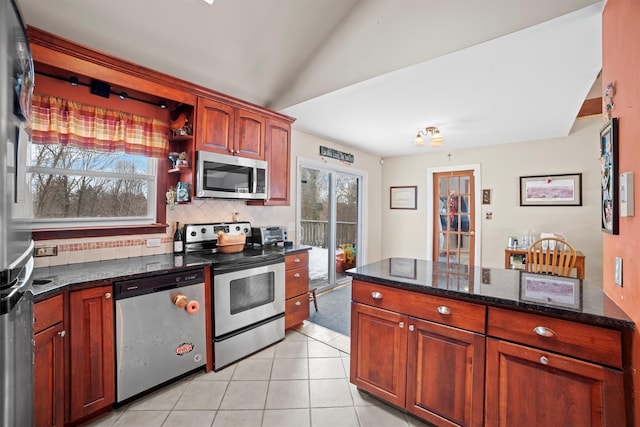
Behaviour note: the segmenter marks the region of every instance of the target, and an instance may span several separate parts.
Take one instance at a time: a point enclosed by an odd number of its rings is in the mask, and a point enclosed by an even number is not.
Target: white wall
[[[537,234],[541,232],[556,232],[564,234],[569,242],[586,255],[586,277],[602,277],[602,233],[600,229],[599,131],[603,123],[600,118],[578,120],[568,137],[521,143],[503,144],[477,149],[451,151],[451,159],[447,157],[448,151],[428,152],[424,154],[384,159],[382,171],[382,226],[383,244],[382,257],[407,256],[426,259],[427,214],[426,209],[427,187],[427,168],[472,164],[481,164],[481,188],[491,189],[491,205],[482,205],[482,241],[481,262],[483,266],[504,268],[504,249],[509,235],[522,235],[524,229],[530,229]],[[519,177],[531,175],[562,174],[565,173],[582,173],[582,207],[519,207]],[[389,186],[418,185],[418,209],[414,211],[389,209]],[[485,218],[485,212],[492,212],[492,221]]]

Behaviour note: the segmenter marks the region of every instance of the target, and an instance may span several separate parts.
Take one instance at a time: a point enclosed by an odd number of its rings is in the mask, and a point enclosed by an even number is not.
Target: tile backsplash
[[[36,242],[36,247],[47,246],[58,246],[57,256],[35,257],[35,267],[41,267],[124,258],[152,255],[172,252],[172,239],[176,222],[183,223],[233,222],[235,212],[239,221],[248,221],[254,226],[275,225],[282,225],[288,228],[295,220],[295,208],[290,206],[280,207],[247,206],[244,201],[226,200],[195,200],[191,203],[177,205],[172,209],[167,208],[166,220],[169,225],[165,234],[152,234],[146,235],[80,238],[74,239],[56,239]],[[148,247],[148,239],[160,239],[160,246]],[[295,230],[288,229],[289,240],[295,240]]]

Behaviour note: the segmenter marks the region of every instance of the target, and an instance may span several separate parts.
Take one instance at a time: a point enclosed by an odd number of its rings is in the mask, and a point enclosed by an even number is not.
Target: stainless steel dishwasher
[[[116,402],[121,402],[205,365],[207,356],[204,296],[205,290],[204,271],[200,269],[166,274],[119,282],[114,283],[116,318]]]

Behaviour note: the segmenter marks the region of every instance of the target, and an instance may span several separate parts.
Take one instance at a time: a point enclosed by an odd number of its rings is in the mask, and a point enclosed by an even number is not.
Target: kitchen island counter
[[[350,382],[357,387],[434,425],[460,426],[501,425],[543,425],[547,426],[590,425],[615,426],[632,425],[633,416],[630,384],[633,372],[630,345],[635,323],[603,292],[600,283],[514,270],[486,268],[405,258],[391,258],[345,271],[352,278]]]
[[[603,292],[601,283],[590,280],[580,280],[568,278],[565,282],[573,284],[576,302],[575,307],[567,307],[567,304],[558,304],[539,302],[532,298],[527,298],[523,289],[525,278],[534,276],[532,274],[514,270],[448,264],[408,258],[390,258],[348,270],[344,273],[355,279],[406,290],[482,303],[486,305],[523,310],[544,315],[551,315],[571,320],[623,330],[635,328],[635,323]],[[562,277],[555,276],[535,275],[541,276],[543,280],[555,280],[564,281]]]

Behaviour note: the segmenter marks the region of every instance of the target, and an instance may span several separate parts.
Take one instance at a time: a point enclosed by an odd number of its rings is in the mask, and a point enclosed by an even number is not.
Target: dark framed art
[[[396,186],[394,187],[390,187],[390,209],[417,209],[417,186]]]
[[[600,130],[600,152],[601,174],[601,227],[604,232],[616,235],[618,234],[619,209],[618,195],[618,118],[613,118]]]
[[[489,189],[483,189],[482,192],[482,204],[491,204],[491,190]]]
[[[520,206],[582,206],[582,173],[575,173],[573,174],[562,174],[531,176],[524,176],[520,177]]]

